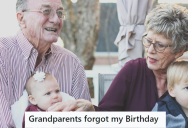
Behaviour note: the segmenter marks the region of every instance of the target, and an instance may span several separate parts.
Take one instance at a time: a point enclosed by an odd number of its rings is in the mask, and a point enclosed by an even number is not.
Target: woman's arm
[[[98,108],[97,106],[93,106],[92,103],[86,100],[80,99],[72,101],[68,101],[63,103],[59,103],[55,104],[48,109],[48,111],[123,111],[125,108],[126,100],[127,94],[128,96],[129,85],[131,84],[132,66],[131,66],[132,64],[128,62],[121,70],[116,76],[111,85],[109,89],[103,98],[100,102]]]
[[[119,72],[114,79],[107,92],[100,102],[98,107],[95,106],[95,110],[98,111],[123,111],[125,107],[127,95],[128,95],[129,86],[131,83],[131,79],[132,71],[131,64],[128,62]]]

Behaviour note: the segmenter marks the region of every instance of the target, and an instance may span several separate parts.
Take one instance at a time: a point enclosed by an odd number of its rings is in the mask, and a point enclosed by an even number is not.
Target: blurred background
[[[98,80],[99,82],[98,73],[105,74],[116,74],[120,69],[118,66],[118,47],[114,43],[115,40],[119,31],[120,24],[118,18],[116,0],[61,0],[65,9],[68,14],[68,18],[64,22],[64,23],[60,37],[56,44],[60,46],[68,49],[77,55],[84,67],[85,68],[90,90],[91,97],[97,99],[98,99]],[[19,29],[18,23],[16,17],[16,0],[0,0],[0,18],[1,16],[0,25],[0,37],[10,36],[15,34]],[[153,0],[152,8],[161,3],[175,3],[179,4],[188,8],[188,0]],[[94,102],[98,103],[98,101],[92,101]]]

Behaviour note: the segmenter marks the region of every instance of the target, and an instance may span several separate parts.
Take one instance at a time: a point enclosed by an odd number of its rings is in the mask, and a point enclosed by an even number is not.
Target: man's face
[[[34,43],[38,42],[42,42],[49,43],[57,42],[58,38],[60,34],[63,23],[63,20],[58,17],[56,13],[59,10],[63,10],[63,6],[62,5],[61,0],[28,0],[27,6],[27,10],[24,13],[25,31],[24,35],[26,36],[29,41]],[[52,9],[55,13],[49,17],[40,12],[40,11],[49,10],[47,9]]]
[[[62,97],[61,95],[59,86],[55,78],[53,77],[48,78],[43,81],[44,82],[39,82],[39,83],[35,85],[34,89],[32,89],[32,95],[35,100],[37,106],[42,109],[45,110],[46,110],[52,105],[58,102],[62,102]]]

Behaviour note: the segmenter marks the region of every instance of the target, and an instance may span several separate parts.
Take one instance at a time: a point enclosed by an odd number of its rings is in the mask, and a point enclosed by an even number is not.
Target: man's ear
[[[24,13],[22,12],[18,12],[17,14],[17,18],[19,25],[21,28],[25,28],[26,27],[24,19]]]
[[[176,59],[183,55],[184,51],[185,53],[185,48],[183,48],[180,52],[176,53],[175,57]]]
[[[168,90],[169,94],[171,97],[175,97],[174,88],[173,87],[169,87]]]
[[[29,95],[28,98],[31,104],[36,105],[37,105],[37,103],[35,99],[32,95]]]

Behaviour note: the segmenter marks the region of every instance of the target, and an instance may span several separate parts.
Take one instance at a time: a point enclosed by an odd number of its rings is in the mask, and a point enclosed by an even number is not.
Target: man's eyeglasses
[[[45,16],[49,18],[51,18],[55,15],[55,11],[52,9],[45,9],[43,10],[22,10],[22,12],[37,12],[41,13]],[[63,10],[57,10],[56,13],[58,17],[59,18],[65,20],[67,17],[67,13]]]
[[[143,37],[143,43],[146,48],[148,48],[152,45],[150,44],[153,44],[155,51],[160,52],[158,53],[163,53],[167,47],[171,47],[174,45],[164,45],[160,43],[151,43],[154,42],[150,40],[145,37]]]

